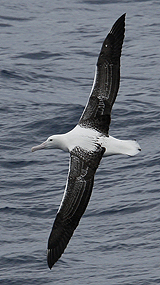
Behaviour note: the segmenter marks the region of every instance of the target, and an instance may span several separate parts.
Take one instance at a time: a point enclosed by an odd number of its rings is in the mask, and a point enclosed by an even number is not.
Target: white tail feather
[[[130,156],[134,156],[134,155],[138,154],[141,149],[139,144],[134,140],[120,140],[110,136],[108,138],[104,137],[103,138],[102,146],[106,148],[106,153],[105,151],[104,156],[106,156],[116,154],[125,154]],[[101,139],[100,140],[101,142]]]

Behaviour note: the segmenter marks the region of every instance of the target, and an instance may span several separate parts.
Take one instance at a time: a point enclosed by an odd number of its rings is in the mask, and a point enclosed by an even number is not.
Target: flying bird
[[[64,134],[52,135],[46,141],[39,145],[32,148],[32,151],[43,149],[60,149],[70,153],[69,170],[64,194],[51,231],[48,242],[47,259],[50,270],[63,253],[73,234],[88,204],[92,191],[94,180],[94,176],[102,157],[115,154],[125,154],[130,156],[134,156],[141,150],[139,145],[136,141],[130,140],[119,140],[109,135],[109,129],[111,118],[111,111],[118,92],[120,80],[120,59],[125,30],[125,13],[114,24],[104,41],[98,58],[94,80],[89,99],[77,125],[70,131]]]

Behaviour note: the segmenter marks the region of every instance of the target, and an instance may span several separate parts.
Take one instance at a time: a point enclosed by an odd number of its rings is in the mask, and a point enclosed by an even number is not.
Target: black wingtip
[[[124,15],[123,13],[121,17],[124,17],[125,19],[126,13],[124,13]]]
[[[126,13],[123,14],[123,15],[119,17],[113,25],[111,29],[109,34],[115,34],[116,37],[121,35],[124,39],[125,25],[125,19]]]
[[[117,19],[113,25],[111,30],[116,26],[123,22],[125,22],[125,19],[126,13],[123,14]]]
[[[47,263],[50,270],[51,270],[52,266],[53,266],[50,259],[50,253],[49,252],[50,250],[48,248],[47,253]]]
[[[58,258],[54,260],[53,261],[52,255],[53,257],[53,251],[52,253],[53,250],[52,249],[48,249],[47,252],[47,261],[49,269],[51,270],[51,269],[58,259]]]
[[[125,32],[125,17],[126,13],[125,13],[120,17],[119,17],[115,23],[113,25],[109,33],[105,39],[102,46],[101,51],[98,58],[97,65],[98,66],[102,65],[106,62],[112,64],[119,64],[120,59],[121,55],[122,48]]]
[[[126,16],[126,13],[123,14],[119,17],[115,23],[116,25],[116,22],[120,22],[121,20],[124,21]]]

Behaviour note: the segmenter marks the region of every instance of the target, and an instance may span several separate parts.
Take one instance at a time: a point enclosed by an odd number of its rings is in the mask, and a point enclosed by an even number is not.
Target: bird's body
[[[32,151],[43,149],[53,149],[57,148],[70,153],[70,159],[68,177],[62,201],[58,210],[48,242],[48,253],[47,258],[50,269],[54,264],[62,255],[88,204],[92,190],[94,181],[94,175],[103,156],[118,154],[124,154],[132,156],[137,154],[140,150],[140,146],[136,141],[128,140],[119,140],[109,135],[109,129],[111,117],[111,111],[118,92],[120,79],[120,60],[125,28],[125,13],[116,21],[103,43],[101,51],[98,58],[93,86],[91,92],[88,102],[77,125],[70,131],[64,134],[50,136],[44,143],[32,148]]]
[[[120,140],[113,137],[109,135],[107,136],[94,129],[82,127],[78,125],[76,125],[76,127],[70,131],[64,134],[50,136],[48,139],[48,148],[51,148],[60,149],[66,152],[70,152],[77,146],[78,146],[87,151],[95,151],[98,145],[105,148],[105,151],[103,156],[107,156],[117,154],[124,154],[132,156],[136,155],[139,151],[140,147],[138,143],[136,141],[132,140]],[[33,147],[32,150],[33,151],[37,150],[39,146],[35,147]]]

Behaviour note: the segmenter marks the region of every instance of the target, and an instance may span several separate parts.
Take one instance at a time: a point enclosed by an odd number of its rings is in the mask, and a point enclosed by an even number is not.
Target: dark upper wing
[[[58,212],[55,220],[53,226],[48,242],[48,252],[47,259],[49,268],[51,268],[54,264],[62,255],[80,220],[88,204],[92,190],[94,179],[94,175],[102,157],[105,149],[100,147],[94,152],[86,152],[79,147],[75,147],[71,153],[70,162],[70,167],[68,176],[68,180],[65,191],[61,206]]]
[[[95,78],[91,93],[88,104],[87,104],[81,117],[78,125],[94,128],[99,131],[107,135],[109,130],[111,109],[116,98],[119,87],[120,77],[120,59],[122,46],[124,37],[125,27],[125,13],[116,21],[103,43],[101,51],[98,58]]]

